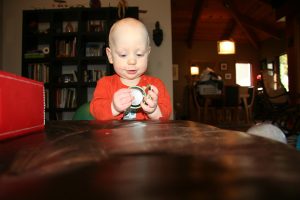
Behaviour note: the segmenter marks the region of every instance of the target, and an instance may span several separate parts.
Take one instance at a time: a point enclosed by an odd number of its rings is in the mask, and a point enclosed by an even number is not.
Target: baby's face
[[[110,48],[107,49],[107,53],[110,63],[113,64],[115,72],[120,76],[123,83],[137,80],[146,70],[148,61],[148,56],[150,52],[150,48],[148,42],[148,37],[147,33],[144,28],[139,25],[132,24],[130,25],[125,25],[117,28],[112,34],[110,45]]]

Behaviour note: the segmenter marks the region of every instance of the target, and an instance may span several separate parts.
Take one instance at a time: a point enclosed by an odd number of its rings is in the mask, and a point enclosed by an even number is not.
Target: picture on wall
[[[225,73],[225,79],[231,79],[231,73]]]
[[[227,63],[221,63],[220,65],[220,69],[223,70],[227,70],[228,66],[227,68]]]

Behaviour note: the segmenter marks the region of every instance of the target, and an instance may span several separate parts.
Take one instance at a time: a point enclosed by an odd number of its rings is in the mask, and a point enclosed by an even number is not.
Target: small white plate
[[[132,96],[134,96],[134,99],[130,108],[133,109],[137,109],[141,107],[141,105],[140,105],[143,100],[143,99],[146,95],[146,94],[145,90],[141,87],[137,86],[133,86],[128,88],[132,91],[131,92]]]

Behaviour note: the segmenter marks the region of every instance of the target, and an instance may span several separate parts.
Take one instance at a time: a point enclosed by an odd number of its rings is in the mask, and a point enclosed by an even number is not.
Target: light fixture
[[[220,40],[222,41],[218,41],[217,46],[218,44],[218,54],[235,54],[235,42],[231,40]]]
[[[190,66],[190,73],[192,76],[199,75],[199,67],[195,65],[191,65],[193,66]]]

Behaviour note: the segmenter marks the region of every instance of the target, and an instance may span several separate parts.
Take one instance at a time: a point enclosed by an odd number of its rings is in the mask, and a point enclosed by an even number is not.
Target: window
[[[251,64],[249,63],[236,63],[235,67],[236,71],[236,84],[240,85],[241,86],[251,86]]]
[[[280,80],[283,85],[287,91],[289,91],[288,78],[288,64],[287,60],[288,62],[287,54],[282,54],[284,55],[279,56],[279,72]]]
[[[267,63],[267,69],[269,70],[273,70],[274,69],[273,62],[269,62],[271,63]]]

